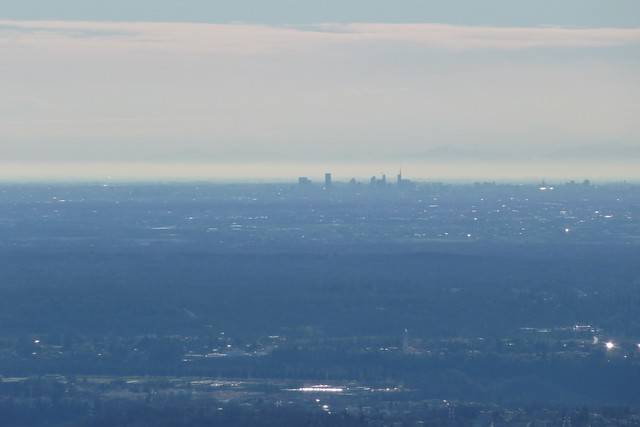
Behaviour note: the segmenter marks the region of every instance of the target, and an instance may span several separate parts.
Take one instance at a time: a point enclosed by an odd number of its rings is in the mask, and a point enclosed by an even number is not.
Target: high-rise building
[[[371,186],[372,185],[383,187],[386,186],[387,182],[387,179],[386,174],[382,174],[380,178],[378,178],[375,176],[371,177],[370,182]]]
[[[325,187],[330,187],[332,184],[332,174],[330,173],[325,173],[324,178],[324,183]]]
[[[311,180],[307,177],[299,177],[298,179],[298,183],[301,185],[306,185],[311,184]]]
[[[397,177],[397,185],[398,187],[407,188],[413,187],[414,184],[411,180],[404,178],[402,174],[402,170],[400,169],[398,174]]]

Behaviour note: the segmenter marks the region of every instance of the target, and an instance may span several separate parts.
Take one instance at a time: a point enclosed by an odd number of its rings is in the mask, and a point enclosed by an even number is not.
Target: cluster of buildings
[[[369,181],[369,184],[373,186],[386,186],[388,183],[386,174],[382,173],[380,177],[372,176]],[[396,182],[397,186],[411,184],[410,180],[403,178],[401,169],[396,176]],[[324,174],[324,187],[328,188],[332,186],[334,182],[333,180],[332,173],[328,172]],[[298,177],[298,185],[311,185],[313,182],[309,177],[305,176]],[[355,177],[349,180],[349,184],[359,184]]]

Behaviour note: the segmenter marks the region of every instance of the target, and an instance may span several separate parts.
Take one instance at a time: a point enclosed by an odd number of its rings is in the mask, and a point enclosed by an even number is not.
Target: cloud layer
[[[419,160],[455,162],[510,162],[538,167],[548,161],[585,162],[605,158],[612,162],[638,158],[640,104],[640,29],[630,28],[480,27],[433,24],[324,24],[299,27],[276,27],[242,24],[140,23],[43,21],[0,21],[0,157],[3,161],[24,164],[149,163],[248,163],[309,162],[365,164],[398,164]]]
[[[50,42],[58,47],[81,48],[89,45],[104,48],[151,49],[201,52],[244,53],[273,52],[320,45],[393,42],[403,44],[415,44],[423,48],[446,49],[491,49],[568,48],[608,47],[629,45],[634,46],[640,45],[640,29],[632,28],[483,27],[420,23],[414,24],[359,23],[343,24],[322,24],[299,27],[287,26],[281,27],[241,24],[155,23],[48,21],[0,21],[0,34],[5,44],[16,44],[26,46]]]

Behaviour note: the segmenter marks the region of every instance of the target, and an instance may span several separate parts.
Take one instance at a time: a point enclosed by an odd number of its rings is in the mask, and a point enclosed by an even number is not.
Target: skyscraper
[[[324,179],[324,183],[325,187],[330,187],[332,184],[332,174],[330,173],[325,173]]]

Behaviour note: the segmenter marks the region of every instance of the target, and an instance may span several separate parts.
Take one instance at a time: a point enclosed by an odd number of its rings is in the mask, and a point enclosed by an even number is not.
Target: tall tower
[[[401,185],[402,183],[402,170],[400,169],[398,174],[397,177],[397,185]]]
[[[330,173],[325,173],[324,178],[324,183],[325,187],[330,187],[332,184],[332,174]]]

